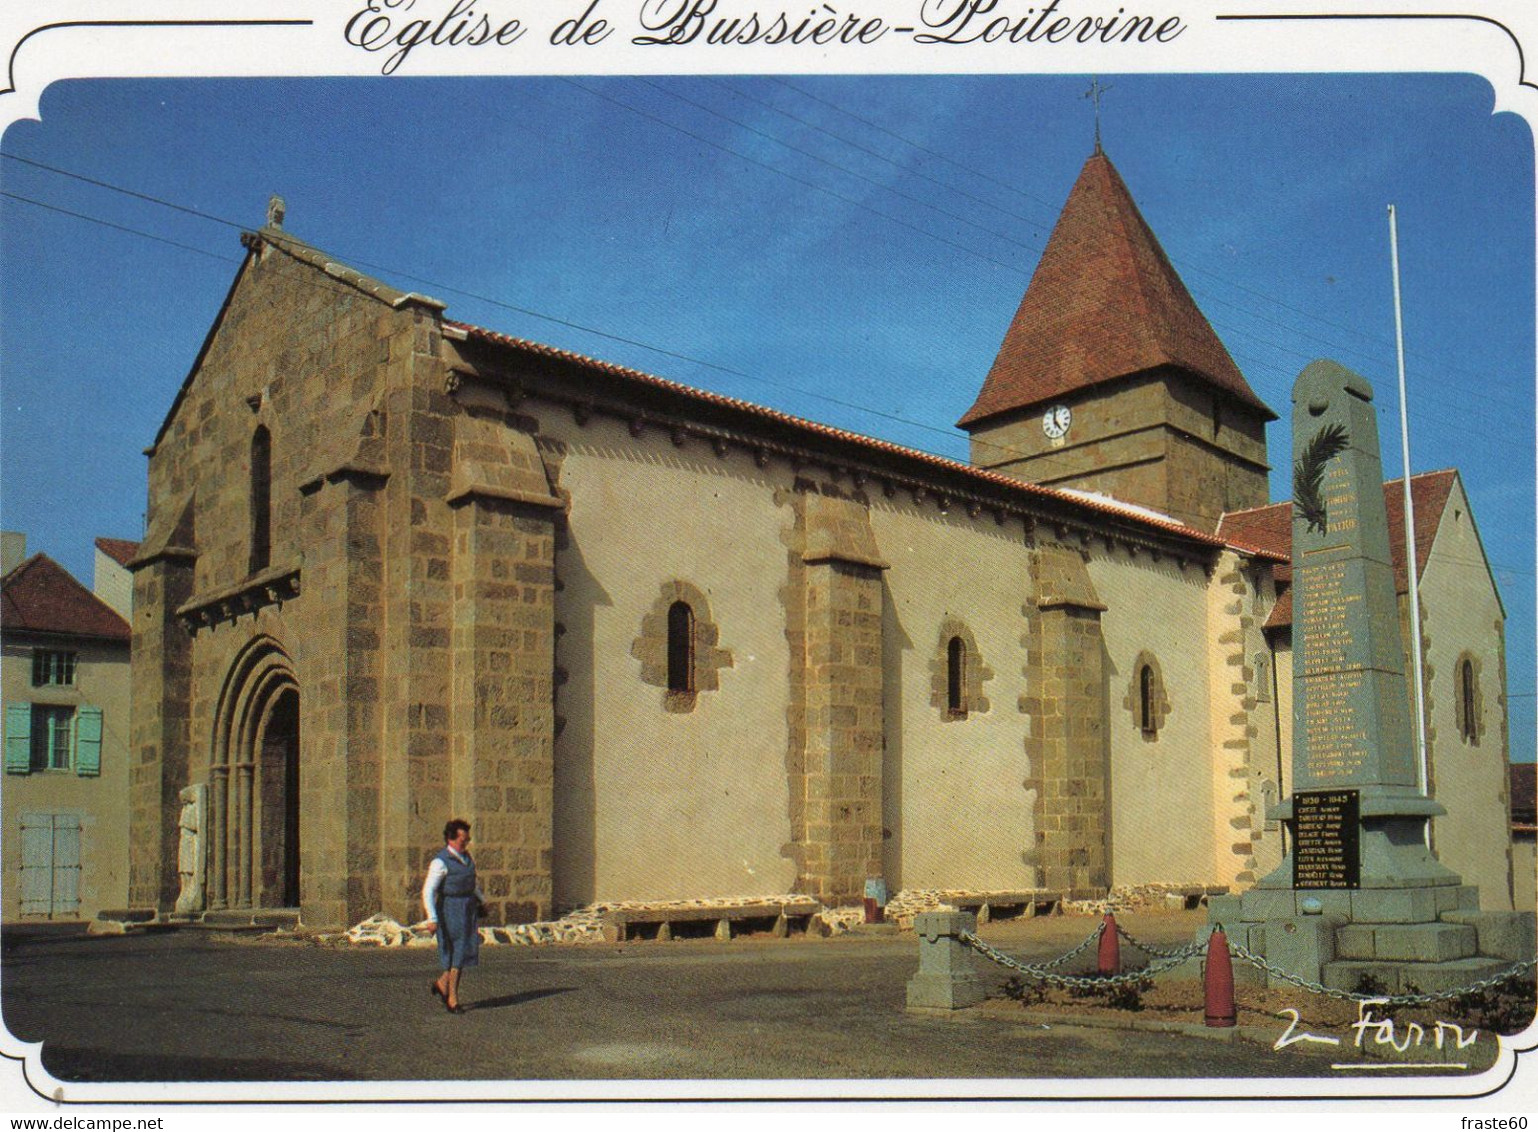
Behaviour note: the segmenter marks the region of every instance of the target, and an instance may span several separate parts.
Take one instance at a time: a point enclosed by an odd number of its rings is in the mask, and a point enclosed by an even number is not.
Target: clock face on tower
[[[1072,422],[1072,414],[1068,406],[1060,404],[1049,408],[1043,416],[1042,425],[1045,435],[1050,439],[1060,439],[1067,434]]]

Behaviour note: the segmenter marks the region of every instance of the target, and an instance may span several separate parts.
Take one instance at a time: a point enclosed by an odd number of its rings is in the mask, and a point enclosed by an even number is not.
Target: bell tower
[[[971,463],[1044,486],[1094,491],[1162,512],[1190,525],[1211,532],[1224,512],[1259,506],[1268,502],[1265,424],[1278,416],[1254,393],[1179,278],[1109,159],[1096,147],[1071,192],[975,403],[957,424],[971,433]]]

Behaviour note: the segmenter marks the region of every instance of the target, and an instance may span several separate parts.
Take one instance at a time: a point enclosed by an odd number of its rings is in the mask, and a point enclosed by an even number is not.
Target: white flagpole
[[[1416,729],[1415,736],[1419,790],[1423,796],[1427,795],[1429,778],[1424,701],[1422,650],[1418,594],[1417,555],[1411,476],[1399,266],[1395,207],[1391,203],[1388,207],[1390,231],[1398,372],[1399,404],[1403,466],[1406,574],[1408,578],[1409,613]],[[1425,834],[1429,845],[1430,826],[1428,821]]]

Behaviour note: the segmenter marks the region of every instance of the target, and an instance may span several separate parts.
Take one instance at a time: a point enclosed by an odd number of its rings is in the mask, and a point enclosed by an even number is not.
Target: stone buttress
[[[864,501],[824,495],[809,485],[795,495],[800,552],[792,555],[791,623],[793,684],[800,693],[792,703],[790,768],[791,826],[795,841],[790,850],[798,860],[797,890],[831,905],[854,903],[862,898],[865,880],[882,876],[882,784],[884,740],[883,571],[889,567],[879,554]]]

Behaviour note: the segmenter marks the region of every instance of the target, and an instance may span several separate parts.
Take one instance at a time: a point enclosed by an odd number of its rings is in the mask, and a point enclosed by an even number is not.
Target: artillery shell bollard
[[[1236,1014],[1233,971],[1228,942],[1221,926],[1217,924],[1208,941],[1204,981],[1205,1025],[1212,1028],[1232,1027],[1236,1025]]]
[[[1121,967],[1119,937],[1114,915],[1108,911],[1104,916],[1102,930],[1098,944],[1097,972],[1104,977],[1120,975]]]

